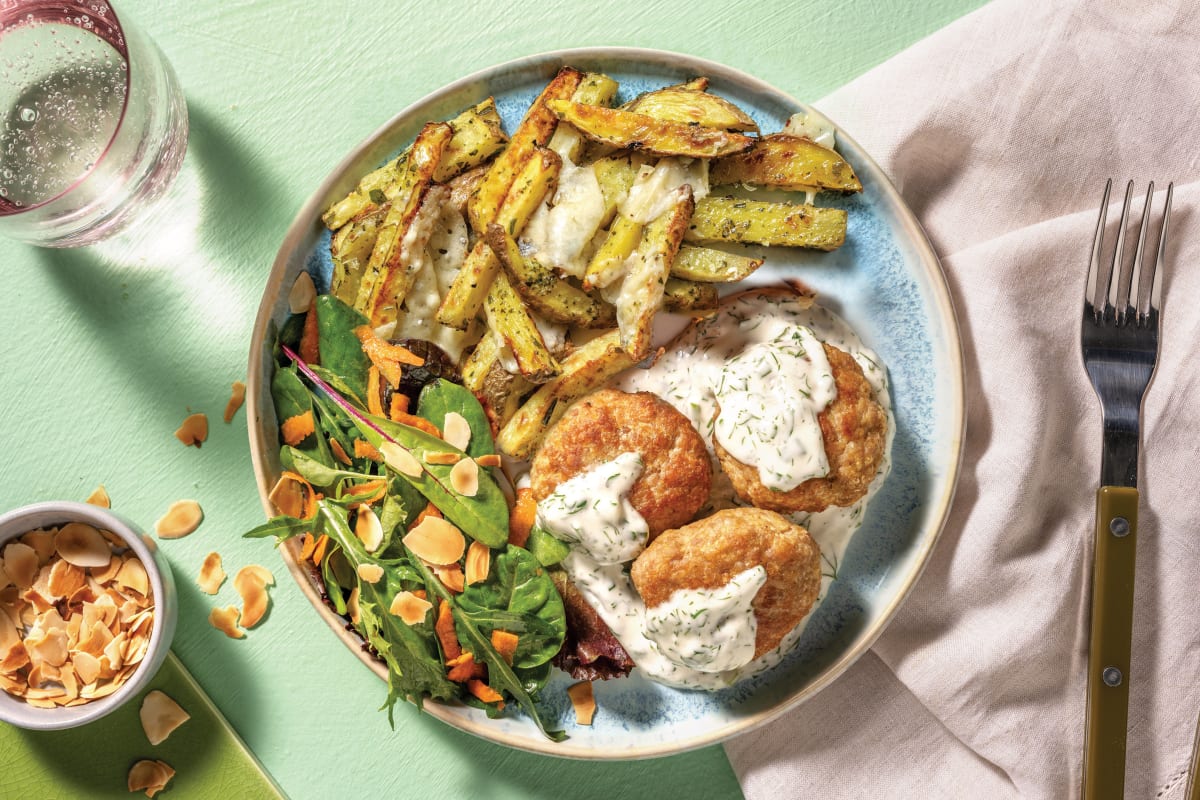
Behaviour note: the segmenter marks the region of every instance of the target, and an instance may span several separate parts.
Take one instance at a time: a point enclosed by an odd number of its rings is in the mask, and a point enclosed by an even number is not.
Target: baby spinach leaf
[[[312,395],[294,369],[277,368],[272,379],[272,395],[275,406],[277,419],[281,423],[292,417],[312,411],[315,417]],[[301,450],[322,463],[332,466],[333,458],[325,438],[318,432],[314,432],[296,445],[297,449]]]
[[[560,650],[566,633],[566,621],[563,603],[551,579],[532,554],[522,548],[510,544],[506,551],[497,556],[487,581],[469,586],[458,598],[458,605],[478,626],[490,635],[492,630],[500,629],[519,635],[512,666],[520,668],[532,668],[547,662]]]
[[[361,409],[365,409],[366,405],[362,398],[360,398],[341,376],[320,365],[308,365],[311,370],[348,400]]]
[[[321,295],[316,299],[319,345],[322,366],[327,370],[341,377],[348,388],[359,398],[366,397],[367,374],[370,364],[354,331],[356,327],[369,324],[366,317],[333,295]]]
[[[570,546],[539,526],[535,525],[531,530],[525,546],[542,566],[552,566],[562,561],[570,552]]]
[[[281,464],[287,461],[287,469],[294,471],[310,483],[317,487],[326,488],[331,486],[339,480],[345,478],[360,480],[368,477],[359,472],[327,466],[304,452],[286,445],[281,449]]]
[[[446,414],[456,412],[465,418],[471,430],[471,439],[465,452],[472,457],[496,453],[489,422],[481,405],[473,393],[462,385],[441,378],[426,385],[420,394],[416,413],[444,431]]]

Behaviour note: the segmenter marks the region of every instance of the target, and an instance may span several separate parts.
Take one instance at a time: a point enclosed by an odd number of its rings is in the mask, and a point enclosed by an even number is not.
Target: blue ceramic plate
[[[598,712],[592,727],[575,726],[565,687],[571,682],[561,674],[542,694],[547,717],[565,728],[571,738],[558,744],[546,740],[518,710],[497,721],[464,706],[427,703],[428,712],[465,731],[524,750],[588,759],[626,759],[659,756],[712,744],[756,727],[813,696],[850,666],[876,639],[917,580],[945,522],[958,473],[964,421],[963,376],[958,328],[940,265],[918,223],[883,173],[845,132],[837,130],[837,146],[863,180],[864,192],[846,200],[822,195],[820,202],[849,209],[847,244],[830,255],[774,247],[754,280],[767,284],[785,275],[802,279],[880,355],[888,368],[896,426],[892,471],[868,509],[866,522],[854,537],[833,584],[793,652],[773,669],[729,690],[713,693],[675,690],[634,677],[595,684]],[[353,188],[360,176],[408,146],[423,123],[447,118],[493,94],[508,131],[513,131],[533,99],[562,65],[603,72],[621,82],[621,102],[643,91],[705,75],[711,79],[710,90],[746,109],[765,132],[778,131],[793,112],[811,109],[761,81],[724,66],[688,56],[638,49],[597,48],[548,53],[491,68],[444,87],[403,111],[351,152],[308,201],[288,231],[269,279],[254,330],[249,370],[250,436],[256,475],[266,511],[272,513],[266,498],[279,473],[277,427],[269,393],[271,332],[288,316],[286,296],[299,271],[307,268],[325,288],[330,276],[329,233],[319,222],[322,211]],[[318,589],[288,551],[289,567],[317,610],[360,658],[383,677],[385,668],[364,654],[358,641],[320,600]]]

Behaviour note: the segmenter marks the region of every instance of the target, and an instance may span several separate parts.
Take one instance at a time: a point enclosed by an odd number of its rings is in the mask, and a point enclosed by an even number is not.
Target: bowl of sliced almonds
[[[131,523],[106,508],[66,501],[33,504],[0,515],[0,690],[0,719],[23,728],[47,730],[75,727],[104,716],[140,692],[157,671],[168,652],[177,621],[177,595],[170,567],[154,542]]]

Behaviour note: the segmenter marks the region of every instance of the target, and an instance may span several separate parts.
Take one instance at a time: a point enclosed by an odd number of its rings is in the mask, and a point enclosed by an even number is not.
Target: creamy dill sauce
[[[676,664],[702,672],[723,672],[739,668],[752,660],[755,649],[757,625],[752,602],[758,591],[766,582],[767,575],[764,566],[757,565],[738,574],[726,585],[717,589],[678,590],[665,602],[647,609],[645,613],[645,633],[667,659]]]
[[[559,485],[553,493],[537,505],[537,523],[543,528],[586,553],[598,564],[607,566],[631,561],[645,549],[649,526],[629,501],[627,495],[643,471],[643,463],[639,454],[630,452],[575,476]]]
[[[630,371],[615,387],[628,391],[651,391],[665,399],[691,420],[710,448],[715,422],[717,381],[728,360],[758,345],[770,343],[783,332],[799,327],[807,328],[817,339],[847,351],[859,364],[889,420],[884,459],[865,497],[849,508],[832,507],[820,513],[791,515],[793,520],[807,528],[822,551],[822,580],[816,607],[826,595],[853,533],[861,526],[864,509],[890,469],[890,450],[895,428],[885,372],[879,360],[841,319],[820,306],[810,305],[789,293],[769,290],[747,292],[727,300],[718,314],[690,326],[671,345],[651,369]],[[661,645],[647,635],[646,609],[623,565],[600,565],[580,548],[573,547],[563,564],[572,580],[604,620],[641,671],[652,680],[679,687],[717,690],[773,667],[796,645],[811,614],[786,636],[775,650],[743,665],[718,671],[703,671],[678,663],[679,652],[668,656]],[[714,490],[709,504],[698,516],[740,505],[726,476],[716,466],[714,457]],[[778,396],[764,395],[764,406],[777,402]],[[753,634],[741,633],[737,641],[753,640]]]

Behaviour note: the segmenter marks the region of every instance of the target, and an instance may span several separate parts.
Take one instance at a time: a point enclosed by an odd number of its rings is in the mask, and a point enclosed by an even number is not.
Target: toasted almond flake
[[[89,572],[95,583],[100,584],[105,584],[109,583],[119,570],[124,560],[118,556],[110,556],[109,560],[104,566],[89,568]]]
[[[492,453],[479,456],[474,459],[479,466],[484,467],[500,467],[502,464],[502,460],[499,454]]]
[[[29,654],[22,642],[17,642],[9,647],[3,658],[0,658],[0,673],[8,674],[10,675],[30,664]]]
[[[358,567],[356,571],[359,578],[369,583],[374,584],[378,582],[383,576],[384,572],[383,568],[376,564],[368,563],[361,563]]]
[[[80,651],[73,651],[72,656],[73,667],[80,680],[86,685],[94,683],[98,679],[101,667],[99,659],[89,653]]]
[[[231,389],[231,395],[224,410],[223,419],[226,424],[231,423],[236,413],[242,406],[244,402],[246,390],[246,385],[241,381],[233,381]]]
[[[377,462],[383,461],[383,456],[377,449],[364,439],[358,438],[353,441],[355,458],[365,458]]]
[[[378,450],[388,466],[409,477],[420,477],[423,473],[423,469],[419,461],[407,450],[395,442],[383,442]]]
[[[427,516],[422,522],[412,528],[403,540],[405,545],[420,558],[432,564],[441,565],[451,564],[461,559],[466,548],[465,538],[459,529],[441,517]]]
[[[207,438],[208,432],[208,425],[207,416],[203,413],[195,413],[187,416],[175,433],[176,438],[186,446],[194,446],[199,448]]]
[[[144,597],[149,595],[150,591],[149,577],[141,561],[135,558],[131,558],[126,560],[113,580],[114,584],[139,593]]]
[[[202,564],[197,583],[206,594],[215,595],[227,577],[222,565],[221,556],[216,552],[211,552],[205,558]]]
[[[143,729],[150,744],[155,746],[166,740],[171,733],[191,717],[175,700],[159,690],[152,690],[144,698],[139,712]]]
[[[356,585],[351,591],[347,601],[347,610],[351,620],[355,624],[359,624],[361,617],[361,612],[359,600],[360,598],[360,588]]]
[[[108,564],[112,555],[111,547],[96,527],[79,522],[71,522],[61,527],[54,541],[54,546],[59,555],[66,561],[78,567],[102,567]]]
[[[234,579],[234,585],[243,600],[241,624],[244,628],[252,628],[264,617],[269,605],[269,596],[266,587],[274,584],[274,577],[267,568],[256,565],[249,565],[239,570]]]
[[[48,582],[48,588],[55,597],[60,598],[73,594],[78,590],[86,587],[86,576],[83,570],[64,559],[58,559],[51,565]]]
[[[460,593],[464,591],[465,587],[465,581],[462,569],[458,563],[446,566],[431,565],[431,569],[446,588],[453,593]]]
[[[111,501],[105,486],[102,484],[97,486],[87,498],[86,503],[105,508],[111,508]]]
[[[35,550],[28,545],[20,542],[10,542],[3,551],[4,569],[6,573],[17,587],[24,589],[32,586],[39,569],[38,558]]]
[[[596,709],[592,684],[589,680],[571,685],[567,690],[567,692],[574,709],[577,724],[591,726]]]
[[[245,634],[237,625],[240,614],[238,607],[232,605],[222,608],[213,608],[209,615],[209,621],[212,626],[226,635],[230,638],[237,639],[244,638]]]
[[[473,497],[477,494],[479,486],[479,468],[475,461],[467,458],[455,464],[450,473],[450,483],[453,490],[465,497]]]
[[[104,647],[103,655],[107,660],[112,670],[120,669],[124,664],[124,657],[127,641],[126,633],[122,631],[113,637],[111,641]]]
[[[165,514],[155,522],[155,532],[158,537],[164,539],[175,539],[184,537],[195,531],[202,522],[204,517],[202,509],[198,502],[191,500],[180,500],[171,504]]]
[[[19,538],[21,542],[33,548],[38,558],[39,565],[44,565],[53,557],[55,550],[55,542],[56,530],[38,530],[27,532]]]
[[[0,652],[4,652],[15,643],[19,643],[20,639],[20,634],[11,619],[6,615],[0,614]]]
[[[330,443],[331,451],[337,460],[344,465],[349,466],[353,466],[352,461],[339,441],[335,438],[330,437]]]
[[[466,451],[471,439],[472,433],[469,423],[461,414],[451,411],[446,414],[443,423],[443,437],[446,442],[461,451]]]
[[[487,579],[490,569],[490,549],[480,541],[473,541],[468,548],[465,563],[465,581],[469,586]]]
[[[289,292],[288,303],[291,314],[301,314],[308,310],[311,304],[315,300],[317,293],[315,285],[311,275],[306,271],[300,271]]]
[[[12,580],[3,569],[3,560],[0,558],[0,591],[14,585],[13,584]]]
[[[373,553],[382,545],[383,531],[379,518],[369,506],[360,506],[356,514],[355,533],[369,553]]]
[[[269,499],[279,513],[299,519],[308,519],[316,514],[317,500],[315,489],[303,477],[293,472],[284,471],[269,494]]]
[[[398,617],[406,624],[412,626],[423,622],[432,605],[428,600],[418,597],[410,591],[402,591],[395,596],[388,611]]]
[[[287,419],[281,424],[281,435],[286,444],[293,446],[298,445],[315,432],[315,420],[311,409]]]
[[[448,452],[428,452],[423,455],[423,459],[427,464],[436,465],[452,465],[457,463],[463,459],[459,454]]]
[[[69,653],[67,636],[65,630],[49,631],[33,645],[30,644],[31,639],[27,637],[25,643],[31,662],[35,664],[41,662],[56,667],[62,666],[67,659]]]
[[[140,760],[131,767],[127,777],[127,785],[130,793],[144,790],[146,797],[152,798],[166,787],[175,774],[174,769],[161,760]]]

